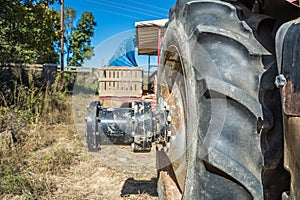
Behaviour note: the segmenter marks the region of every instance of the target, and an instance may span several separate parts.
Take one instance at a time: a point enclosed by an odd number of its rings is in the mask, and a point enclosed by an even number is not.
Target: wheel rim
[[[161,80],[159,88],[159,103],[161,112],[165,112],[165,109],[168,114],[167,118],[170,127],[167,135],[165,139],[166,141],[166,153],[169,159],[172,164],[173,170],[176,176],[178,184],[181,190],[183,189],[186,176],[186,108],[186,85],[183,64],[178,48],[174,46],[170,46],[164,57],[164,68],[161,75],[160,80]]]

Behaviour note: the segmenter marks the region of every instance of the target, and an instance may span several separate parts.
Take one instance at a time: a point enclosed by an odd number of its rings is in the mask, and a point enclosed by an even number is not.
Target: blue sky
[[[76,0],[78,1],[70,0],[65,0],[65,6],[73,8],[77,11],[79,16],[83,11],[91,11],[94,15],[98,24],[96,28],[96,33],[93,42],[97,44],[102,41],[114,35],[127,30],[134,28],[134,23],[138,21],[153,20],[158,19],[167,18],[169,9],[174,3],[175,5],[175,0],[124,0],[120,1],[114,0]]]
[[[74,8],[77,12],[79,17],[83,11],[91,11],[94,15],[98,24],[95,31],[95,35],[92,40],[92,45],[96,47],[95,52],[99,51],[103,54],[106,53],[110,55],[107,51],[112,51],[124,37],[124,40],[128,34],[134,33],[134,26],[135,22],[168,18],[169,8],[176,3],[176,0],[124,0],[120,1],[114,0],[65,0],[65,7],[69,7]],[[104,58],[100,59],[99,54],[97,59],[100,64],[105,64]]]

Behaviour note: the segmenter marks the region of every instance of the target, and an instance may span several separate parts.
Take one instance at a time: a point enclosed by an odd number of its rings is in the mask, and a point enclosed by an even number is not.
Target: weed
[[[61,172],[65,169],[69,169],[75,158],[75,154],[64,148],[60,148],[55,150],[36,165],[36,163],[29,163],[29,157],[37,151],[52,144],[55,140],[55,137],[47,127],[60,123],[69,123],[72,121],[69,89],[72,84],[74,77],[65,73],[58,74],[53,84],[51,85],[44,82],[35,74],[21,70],[13,70],[8,73],[6,78],[0,77],[0,198],[6,195],[22,195],[29,199],[37,199],[50,196],[52,192],[56,190],[56,186],[47,177],[47,173],[43,173],[43,170],[52,174],[57,174]]]
[[[0,177],[0,195],[8,194],[13,195],[24,195],[29,199],[36,199],[42,196],[50,196],[56,188],[55,187],[49,180],[44,177],[40,176],[41,177],[35,177],[32,175],[28,173],[17,172],[9,168],[5,168],[5,171],[2,172]]]
[[[62,171],[66,169],[70,169],[70,167],[74,162],[77,155],[77,154],[74,153],[65,148],[60,148],[56,150],[55,150],[52,155],[49,155],[44,158],[44,161],[46,165],[47,169],[47,171],[53,174],[61,173]]]

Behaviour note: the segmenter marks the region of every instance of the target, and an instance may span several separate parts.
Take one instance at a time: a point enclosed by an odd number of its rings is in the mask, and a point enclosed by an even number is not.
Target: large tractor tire
[[[271,53],[261,45],[267,41],[261,42],[256,31],[253,27],[258,27],[265,18],[255,14],[243,7],[225,2],[210,0],[188,1],[178,0],[175,8],[171,9],[169,22],[162,47],[162,57],[158,75],[158,95],[157,100],[158,110],[162,113],[168,113],[167,118],[170,124],[163,137],[164,141],[159,149],[158,165],[159,171],[158,191],[160,199],[167,199],[177,194],[181,194],[180,199],[204,199],[241,200],[252,199],[256,200],[267,199],[279,199],[287,184],[281,181],[285,178],[279,174],[272,178],[280,179],[281,185],[272,186],[264,184],[265,173],[264,165],[266,159],[263,155],[275,153],[281,162],[282,146],[282,138],[276,139],[279,143],[276,151],[263,149],[262,135],[266,129],[264,122],[264,109],[260,102],[260,82],[263,74],[269,70],[263,63],[263,58]],[[175,193],[167,190],[174,186],[166,185],[165,177],[166,173],[178,189]],[[247,14],[244,18],[250,19],[248,24],[243,19],[243,14]],[[275,163],[275,168],[281,164]],[[273,177],[273,173],[266,173]]]

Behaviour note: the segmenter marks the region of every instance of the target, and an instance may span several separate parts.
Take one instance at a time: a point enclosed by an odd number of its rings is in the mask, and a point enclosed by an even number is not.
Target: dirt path
[[[7,161],[7,166],[12,169],[15,163],[21,165],[15,169],[19,174],[12,173],[7,175],[3,185],[6,186],[6,191],[1,194],[0,199],[67,199],[93,199],[97,200],[124,199],[158,199],[156,189],[156,184],[155,149],[148,153],[131,153],[131,146],[119,146],[113,145],[102,146],[101,151],[97,153],[92,153],[88,152],[84,144],[85,126],[86,106],[97,97],[79,93],[79,95],[63,100],[68,103],[65,111],[57,110],[54,114],[50,113],[45,120],[37,124],[31,124],[22,128],[22,124],[18,124],[15,119],[4,121],[8,123],[14,122],[10,128],[1,133],[3,142],[2,144],[0,136],[0,146],[7,140],[12,141],[10,145],[4,145],[10,157],[4,157]],[[18,155],[18,149],[14,148],[11,130],[20,130],[19,133],[27,137],[25,142],[18,146],[23,154]],[[52,118],[63,118],[56,123],[50,123]],[[10,189],[14,187],[18,187],[13,191]]]
[[[85,131],[85,124],[84,116],[86,116],[86,106],[93,100],[98,99],[94,94],[84,95],[80,93],[80,87],[74,87],[74,93],[72,99],[72,107],[74,123],[76,130],[75,136],[80,137],[79,144],[75,145],[73,140],[63,141],[61,145],[73,147],[77,146],[74,151],[79,151],[78,164],[72,166],[70,170],[63,176],[55,177],[56,181],[59,185],[58,189],[54,194],[55,199],[144,199],[158,199],[156,189],[156,179],[157,175],[155,163],[155,148],[149,153],[131,153],[131,146],[102,145],[99,153],[89,153],[83,144],[85,139],[84,135]],[[83,83],[78,84],[86,87],[95,83],[86,83],[87,79],[82,78]]]
[[[57,185],[58,188],[53,197],[55,199],[136,199],[157,199],[156,184],[155,151],[151,151],[150,153],[132,153],[129,146],[102,146],[101,151],[97,153],[88,153],[84,147],[78,147],[77,151],[79,150],[78,164],[72,166],[64,175],[53,177]],[[66,143],[65,145],[71,145]]]
[[[158,199],[156,189],[155,150],[148,153],[132,153],[130,146],[118,146],[112,145],[102,146],[101,151],[97,153],[90,153],[79,138],[73,125],[56,125],[53,127],[44,128],[53,132],[46,131],[49,137],[50,144],[38,150],[31,152],[27,159],[22,161],[27,163],[26,173],[30,173],[31,177],[34,178],[32,183],[35,190],[40,190],[50,192],[44,197],[40,199],[55,199],[59,200],[64,199],[93,199],[98,200],[123,199],[142,200],[147,199],[151,200]],[[25,200],[27,196],[24,194],[20,196],[6,195],[0,199],[6,199]],[[45,183],[41,187],[41,181]]]

